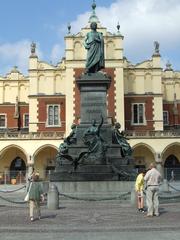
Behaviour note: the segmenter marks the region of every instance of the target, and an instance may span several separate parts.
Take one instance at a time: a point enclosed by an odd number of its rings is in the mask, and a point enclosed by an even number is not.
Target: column
[[[156,163],[156,167],[157,169],[160,173],[163,179],[164,177],[164,170],[161,156],[161,153],[156,153],[156,158],[155,159]]]
[[[34,167],[34,159],[32,155],[29,155],[29,158],[27,164],[26,180],[27,183],[28,181],[28,177],[32,174]]]

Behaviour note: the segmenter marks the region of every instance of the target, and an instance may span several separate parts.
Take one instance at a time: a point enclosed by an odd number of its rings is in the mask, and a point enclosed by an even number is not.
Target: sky
[[[86,26],[91,12],[91,7],[93,0],[0,0],[1,7],[0,22],[0,75],[4,76],[16,65],[23,74],[28,75],[28,58],[30,54],[30,45],[33,40],[37,45],[37,51],[39,59],[55,65],[59,62],[64,55],[64,38],[67,34],[67,26],[69,22],[72,27],[72,33],[77,34],[82,28]],[[116,33],[116,28],[118,21],[120,25],[120,31],[124,38],[124,56],[134,64],[138,63],[151,58],[154,50],[154,41],[160,42],[160,52],[162,59],[162,68],[169,60],[174,70],[180,70],[180,0],[96,0],[96,13],[103,27],[106,27],[109,32]]]

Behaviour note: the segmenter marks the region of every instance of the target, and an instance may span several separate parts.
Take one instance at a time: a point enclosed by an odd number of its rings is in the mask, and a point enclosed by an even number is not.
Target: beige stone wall
[[[55,67],[55,66],[49,64],[39,60],[37,56],[30,56],[29,61],[29,115],[29,131],[32,132],[36,132],[38,128],[37,129],[38,118],[37,113],[38,115],[38,103],[37,99],[38,95],[43,95],[50,96],[61,93],[62,94],[66,95],[66,92],[68,88],[66,87],[67,77],[68,77],[65,72],[66,67],[65,66],[64,60]]]
[[[75,35],[69,35],[65,37],[65,58],[56,66],[47,63],[39,60],[37,56],[30,56],[29,61],[29,76],[25,77],[15,68],[4,77],[0,77],[0,105],[5,102],[16,103],[16,96],[20,102],[29,103],[29,132],[37,132],[37,123],[38,103],[37,98],[38,94],[53,95],[60,92],[66,96],[66,136],[69,134],[71,125],[74,119],[74,68],[85,68],[86,51],[83,45],[84,37],[90,30],[89,25]],[[153,102],[153,118],[155,130],[163,130],[163,100],[169,102],[174,102],[175,95],[178,102],[180,99],[180,72],[175,72],[171,70],[166,71],[162,71],[161,66],[161,57],[158,55],[153,55],[151,59],[145,61],[134,65],[126,60],[123,55],[123,37],[119,33],[115,34],[110,33],[98,23],[98,31],[103,33],[105,46],[105,62],[106,68],[115,68],[115,101],[116,119],[121,125],[123,130],[125,125],[124,112],[124,94],[144,95],[149,94],[154,97]],[[28,139],[2,139],[0,146],[0,172],[4,169],[8,169],[11,160],[18,154],[25,160],[27,164],[35,164],[36,168],[43,172],[46,167],[49,148],[55,154],[62,140],[32,139]],[[134,157],[144,157],[146,167],[152,161],[157,161],[157,154],[161,153],[159,161],[163,163],[168,156],[173,153],[180,159],[179,146],[179,139],[171,136],[164,138],[136,138],[128,140],[130,144],[134,149]]]
[[[160,94],[159,96],[155,96],[153,100],[153,113],[154,127],[155,131],[163,130],[163,112],[162,97]]]
[[[30,98],[29,101],[29,132],[37,132],[38,114],[38,103],[37,98]]]
[[[58,140],[51,140],[41,139],[37,140],[37,139],[20,140],[16,139],[18,140],[8,140],[1,142],[0,151],[0,173],[4,169],[9,169],[11,161],[16,157],[18,156],[22,158],[25,162],[27,165],[32,164],[34,164],[37,160],[37,166],[39,170],[43,170],[45,165],[47,166],[47,159],[50,158],[54,158],[54,157],[57,152],[59,146],[62,141],[63,140],[56,139]],[[41,161],[43,162],[42,166],[40,165]]]
[[[161,172],[162,176],[163,177],[167,175],[167,173],[164,169],[164,165],[166,160],[170,155],[174,155],[177,159],[180,159],[180,155],[178,150],[180,146],[180,142],[176,138],[170,137],[158,137],[153,138],[143,138],[138,140],[137,138],[133,139],[130,139],[130,144],[133,148],[133,156],[135,160],[135,164],[138,165],[144,165],[148,170],[149,164],[154,161],[157,165],[157,169]]]
[[[175,99],[176,97],[176,100],[180,100],[180,72],[168,71],[164,71],[162,74],[162,86],[163,96],[163,100],[169,102],[173,102]]]
[[[120,65],[119,63],[120,67],[118,69],[118,66],[115,70],[115,99],[116,115],[116,119],[121,125],[121,130],[124,130],[125,125],[124,112],[124,93],[123,88],[124,90],[123,72],[122,64]]]
[[[29,79],[21,74],[15,67],[10,73],[5,76],[7,77],[0,77],[0,104],[2,104],[6,102],[12,103],[16,103],[16,97],[18,97],[18,101],[28,103],[29,101],[28,97],[29,93]]]

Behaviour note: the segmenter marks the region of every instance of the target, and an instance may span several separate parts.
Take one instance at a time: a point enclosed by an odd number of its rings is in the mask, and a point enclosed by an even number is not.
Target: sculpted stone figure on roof
[[[36,51],[36,43],[32,42],[31,45],[31,54],[34,55],[35,55]]]
[[[154,41],[154,46],[155,54],[159,54],[159,47],[160,45],[158,41]]]

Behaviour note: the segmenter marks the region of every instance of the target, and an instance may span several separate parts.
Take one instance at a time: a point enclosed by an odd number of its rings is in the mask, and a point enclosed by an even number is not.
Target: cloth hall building
[[[24,76],[15,66],[6,76],[0,76],[0,181],[10,181],[13,177],[18,181],[19,172],[23,175],[32,166],[39,171],[42,179],[45,179],[49,170],[54,169],[55,161],[55,157],[58,151],[58,148],[64,137],[70,133],[72,123],[78,124],[80,116],[80,94],[76,84],[76,80],[83,72],[85,67],[86,53],[83,43],[85,35],[90,29],[90,23],[95,20],[98,25],[98,31],[103,33],[104,38],[105,56],[105,67],[104,71],[111,77],[111,84],[107,94],[108,117],[112,123],[119,122],[122,128],[127,134],[128,140],[133,150],[133,155],[136,168],[147,167],[151,161],[156,162],[159,169],[166,177],[166,168],[173,168],[178,169],[180,161],[180,72],[174,71],[168,62],[164,70],[161,65],[161,57],[159,48],[159,44],[155,42],[152,54],[148,59],[138,64],[134,64],[128,61],[124,55],[123,50],[123,43],[126,39],[122,36],[117,25],[117,33],[113,34],[101,25],[95,13],[95,6],[93,5],[93,11],[86,26],[77,34],[71,34],[70,25],[68,34],[65,37],[65,55],[59,63],[55,66],[41,60],[37,57],[35,44],[31,44],[31,53],[29,57],[29,67],[28,76]]]

